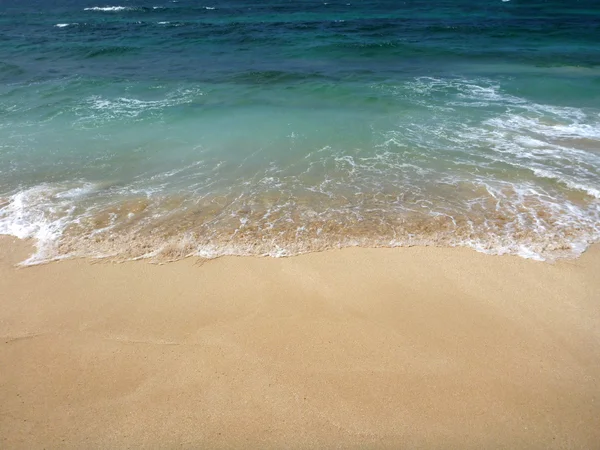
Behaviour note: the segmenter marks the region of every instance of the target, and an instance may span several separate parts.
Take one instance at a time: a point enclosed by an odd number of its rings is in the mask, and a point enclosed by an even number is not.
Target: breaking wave
[[[88,7],[83,9],[86,11],[95,11],[110,12],[129,11],[136,10],[136,8],[134,7],[118,6],[104,6],[102,7],[96,6],[94,7]]]

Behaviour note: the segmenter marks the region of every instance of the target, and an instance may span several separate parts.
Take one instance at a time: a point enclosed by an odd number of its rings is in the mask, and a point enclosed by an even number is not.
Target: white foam
[[[507,114],[509,115],[498,117],[484,122],[498,129],[534,133],[547,137],[564,139],[573,138],[596,139],[600,140],[600,129],[597,124],[565,123],[548,124],[544,123],[538,118],[527,117],[521,114]],[[566,118],[564,113],[562,119]]]
[[[536,176],[545,178],[554,179],[572,189],[582,191],[595,198],[600,200],[600,190],[577,182],[565,177],[565,176],[552,172],[548,170],[544,169],[533,168],[531,169]]]
[[[481,119],[456,114],[457,119],[439,120],[435,123],[415,124],[389,133],[382,148],[404,148],[407,141],[417,143],[419,149],[447,163],[450,171],[453,164],[463,165],[454,184],[475,177],[486,183],[500,183],[503,187],[492,194],[503,208],[507,208],[517,221],[505,229],[505,237],[499,240],[500,236],[476,242],[465,241],[461,244],[489,253],[510,253],[529,258],[544,259],[556,254],[578,256],[590,243],[600,239],[600,224],[598,220],[600,209],[600,154],[594,150],[600,148],[600,118],[596,111],[536,103],[504,92],[498,83],[486,80],[442,79],[422,77],[401,87],[375,86],[437,112],[440,101],[453,108],[481,108]],[[495,179],[498,169],[496,161],[527,170],[536,177],[553,179],[570,190],[583,192],[589,196],[578,205],[568,202],[564,189],[536,181],[522,172],[511,173],[511,182]],[[529,209],[532,201],[538,209],[551,211],[551,225],[538,218],[535,208]],[[528,230],[533,233],[531,242],[524,241],[517,229]],[[553,233],[556,237],[558,248],[543,243],[547,235],[549,242]],[[516,197],[507,196],[506,192],[514,192]],[[471,166],[471,174],[462,172]],[[483,177],[480,172],[490,174]]]
[[[34,239],[38,251],[22,264],[29,265],[64,257],[57,252],[56,246],[67,225],[76,219],[73,200],[95,191],[95,186],[88,183],[83,183],[79,186],[72,187],[48,184],[41,184],[15,193],[9,197],[7,204],[0,209],[0,234],[11,235],[21,239]]]
[[[115,120],[132,119],[136,119],[144,114],[162,114],[166,108],[192,103],[194,99],[204,94],[197,89],[181,89],[169,93],[160,100],[144,100],[126,97],[108,98],[97,96],[88,97],[80,107],[82,117],[76,122],[85,125],[100,125]]]
[[[134,10],[135,8],[123,6],[104,6],[102,7],[97,6],[93,7],[88,7],[83,9],[86,11],[97,11],[108,12],[129,11]]]
[[[96,191],[98,187],[97,185],[90,183],[84,183],[83,185],[67,189],[56,193],[54,197],[61,199],[75,199],[83,197],[92,193]]]

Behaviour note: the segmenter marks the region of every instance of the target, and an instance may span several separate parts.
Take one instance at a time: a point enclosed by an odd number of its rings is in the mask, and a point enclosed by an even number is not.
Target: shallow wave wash
[[[52,0],[39,11],[17,1],[0,7],[0,233],[34,239],[38,250],[25,264],[33,264],[71,257],[172,260],[191,255],[213,257],[230,254],[283,256],[348,246],[398,246],[421,245],[466,246],[492,254],[510,253],[537,259],[576,257],[600,236],[600,60],[596,49],[598,9],[583,1],[577,10],[564,8],[563,2],[493,2],[443,1],[334,3],[225,1],[213,5],[187,0],[163,2],[130,1],[115,5]]]

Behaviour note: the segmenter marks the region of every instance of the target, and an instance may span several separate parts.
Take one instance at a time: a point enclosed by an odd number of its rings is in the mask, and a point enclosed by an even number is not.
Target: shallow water
[[[510,253],[541,260],[577,256],[600,237],[600,7],[593,1],[578,1],[566,8],[564,1],[365,1],[361,2],[141,1],[100,2],[43,0],[26,5],[10,0],[0,4],[0,233],[35,239],[39,250],[27,263],[36,263],[73,256],[174,259],[193,254],[210,257],[228,254],[288,255],[343,246],[460,245],[495,254]]]

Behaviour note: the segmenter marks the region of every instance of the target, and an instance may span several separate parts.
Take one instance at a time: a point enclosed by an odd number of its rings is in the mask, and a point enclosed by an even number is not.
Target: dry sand
[[[485,256],[466,249],[413,248],[405,249],[350,249],[283,259],[226,257],[202,265],[192,259],[160,266],[142,262],[117,264],[70,261],[23,269],[13,267],[25,250],[23,244],[4,237],[0,242],[0,449],[25,448],[331,448],[600,448],[600,248],[594,247],[578,260],[547,264],[510,257]]]

